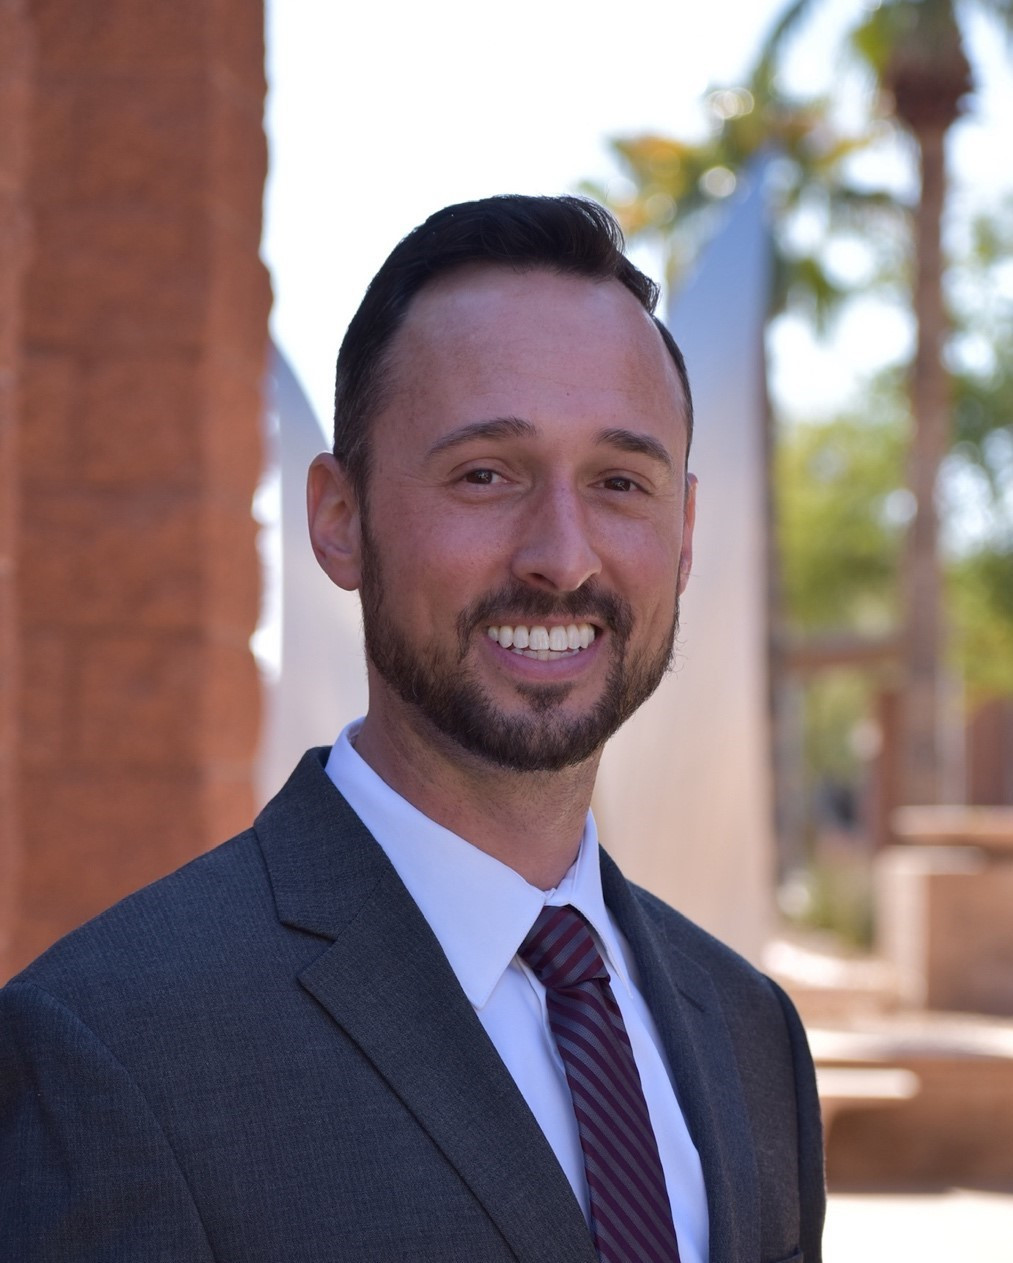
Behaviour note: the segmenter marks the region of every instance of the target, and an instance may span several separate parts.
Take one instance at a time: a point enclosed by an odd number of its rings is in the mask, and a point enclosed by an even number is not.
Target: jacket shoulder
[[[266,820],[279,840],[276,849],[294,850],[293,842],[334,812],[336,795],[322,768],[323,749],[306,753],[287,783],[258,816],[253,826],[123,899],[59,940],[17,977],[68,1001],[76,992],[156,989],[161,979],[172,980],[173,989],[183,989],[204,976],[214,963],[227,977],[231,962],[253,964],[263,942],[280,924],[263,828]],[[308,810],[314,817],[308,826],[303,817]]]
[[[149,990],[175,978],[177,987],[191,971],[228,957],[227,942],[233,952],[244,939],[244,927],[255,921],[262,925],[264,911],[275,919],[266,873],[254,831],[248,830],[123,899],[57,941],[10,982],[27,982],[77,1008],[109,999],[121,992]]]

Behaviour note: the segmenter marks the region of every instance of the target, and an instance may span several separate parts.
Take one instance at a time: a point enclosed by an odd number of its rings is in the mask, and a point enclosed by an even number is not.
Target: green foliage
[[[892,67],[899,53],[925,65],[930,71],[937,68],[934,64],[948,51],[947,45],[958,38],[953,0],[890,0],[872,7],[867,18],[853,29],[849,41],[853,50],[873,71],[880,80],[889,80]]]
[[[869,852],[856,817],[862,812],[856,788],[862,784],[866,774],[861,736],[875,703],[875,683],[866,673],[855,669],[839,669],[821,673],[807,682],[803,697],[801,737],[805,751],[803,775],[808,822],[806,845],[810,860],[805,876],[796,875],[797,886],[791,892],[794,916],[808,927],[832,931],[854,946],[869,947],[872,935],[871,869]]]
[[[707,95],[712,125],[703,140],[692,141],[649,134],[614,139],[609,143],[617,165],[634,189],[632,196],[618,197],[601,185],[585,181],[582,190],[611,206],[629,239],[652,235],[666,246],[668,281],[676,282],[708,234],[714,215],[753,160],[764,154],[776,155],[774,226],[777,277],[771,301],[772,313],[787,307],[801,307],[824,323],[852,292],[865,289],[866,281],[832,276],[822,251],[799,246],[796,226],[803,219],[826,221],[828,231],[856,232],[876,261],[873,271],[887,273],[908,212],[884,191],[860,186],[849,178],[850,160],[885,137],[882,123],[871,119],[859,131],[845,131],[834,121],[830,103],[824,98],[797,102],[754,78],[748,87],[718,88]]]
[[[957,539],[951,547],[947,589],[955,659],[971,701],[998,695],[1013,696],[1013,283],[1013,199],[1008,199],[995,214],[978,217],[970,226],[966,247],[951,279],[951,303],[959,334],[954,347],[954,444],[950,468],[976,473],[976,535],[970,544]]]
[[[856,847],[821,854],[814,862],[806,875],[806,905],[799,920],[811,929],[829,931],[850,947],[866,951],[873,947],[874,937],[872,866],[868,855]]]
[[[1013,198],[1009,198],[992,214],[978,216],[970,225],[965,246],[950,275],[951,308],[957,334],[952,348],[953,424],[956,459],[979,469],[990,492],[994,523],[991,533],[1000,547],[1013,545],[1013,506],[1007,502],[1013,483]]]
[[[870,411],[877,419],[843,418],[824,423],[796,425],[782,432],[775,459],[775,503],[785,611],[790,627],[809,633],[833,629],[876,634],[887,631],[897,618],[897,579],[903,530],[903,485],[904,427],[894,411],[883,401]]]
[[[806,746],[810,765],[810,792],[820,782],[843,784],[855,783],[861,756],[853,734],[870,711],[870,681],[866,673],[854,668],[839,668],[821,673],[806,688],[803,720]]]
[[[951,564],[949,579],[950,608],[954,626],[954,645],[966,690],[972,701],[995,696],[1013,696],[1013,550],[982,549]]]

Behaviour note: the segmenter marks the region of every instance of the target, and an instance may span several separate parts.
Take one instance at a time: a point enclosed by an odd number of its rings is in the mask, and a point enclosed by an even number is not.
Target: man
[[[311,751],[250,831],[121,904],[55,946],[4,991],[0,1110],[6,1177],[0,1200],[0,1254],[19,1260],[364,1260],[780,1263],[819,1259],[823,1204],[820,1132],[812,1068],[796,1015],[782,993],[727,949],[624,879],[599,848],[588,808],[602,744],[657,686],[670,660],[691,559],[696,482],[685,472],[693,413],[682,355],[652,314],[657,290],[622,255],[619,231],[602,208],[580,200],[507,197],[447,208],[400,243],[373,281],[339,351],[334,454],[316,459],[309,475],[309,528],[318,560],[335,584],[361,592],[369,677],[369,711],[328,750]]]

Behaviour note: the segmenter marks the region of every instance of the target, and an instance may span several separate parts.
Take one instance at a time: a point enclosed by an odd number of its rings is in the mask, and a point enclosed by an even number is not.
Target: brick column
[[[20,873],[20,843],[15,806],[18,654],[16,599],[17,529],[17,402],[21,333],[21,287],[28,251],[28,226],[24,184],[25,176],[31,59],[28,21],[23,0],[0,0],[0,235],[0,977],[9,954]]]
[[[264,174],[262,5],[238,0],[175,0],[169,5],[142,5],[133,0],[31,0],[37,50],[30,180],[35,252],[25,291],[24,413],[20,470],[21,810],[24,860],[13,964],[26,961],[62,933],[128,891],[181,863],[249,822],[251,766],[257,740],[260,692],[247,642],[257,616],[259,581],[250,501],[260,467],[260,414],[270,288],[258,255]]]

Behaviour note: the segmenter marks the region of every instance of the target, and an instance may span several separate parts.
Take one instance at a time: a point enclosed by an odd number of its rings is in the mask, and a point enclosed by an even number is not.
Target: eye
[[[634,492],[644,490],[641,486],[630,477],[617,475],[606,478],[602,480],[602,486],[609,490],[624,493]]]
[[[473,485],[486,486],[494,485],[498,481],[502,481],[502,475],[493,470],[485,468],[478,468],[467,471],[463,476],[463,481]]]

